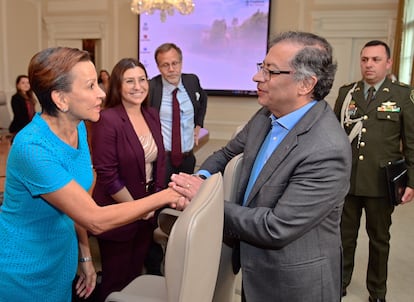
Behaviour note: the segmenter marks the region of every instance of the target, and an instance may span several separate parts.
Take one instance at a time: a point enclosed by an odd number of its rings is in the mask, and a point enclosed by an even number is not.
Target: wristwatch
[[[207,178],[205,175],[199,174],[192,174],[192,176],[195,176],[200,178],[204,180],[208,179]]]

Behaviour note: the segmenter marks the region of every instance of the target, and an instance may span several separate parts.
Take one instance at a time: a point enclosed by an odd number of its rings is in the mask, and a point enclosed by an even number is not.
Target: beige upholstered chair
[[[4,91],[0,91],[0,135],[4,135],[8,134],[8,128],[11,121],[10,116],[7,105],[7,100],[6,95]],[[1,136],[0,136],[1,139],[3,137]]]
[[[213,300],[213,302],[234,302],[234,295],[236,287],[236,282],[241,280],[236,278],[238,276],[233,273],[232,262],[232,248],[223,243],[222,248],[219,269]],[[236,202],[236,194],[238,187],[238,174],[240,176],[243,157],[243,152],[230,160],[226,166],[223,176],[224,192],[224,200],[227,202]]]
[[[223,243],[222,246],[219,269],[213,300],[213,302],[234,302],[234,294],[236,290],[241,288],[240,281],[240,276],[234,274],[232,268],[232,248]],[[235,202],[236,194],[238,187],[238,176],[241,172],[241,165],[243,158],[243,154],[239,154],[232,159],[226,166],[223,176],[224,200],[228,202]],[[154,232],[154,239],[163,246],[167,245],[169,235],[172,227],[175,221],[181,212],[173,209],[165,209],[159,214],[158,221],[159,227]]]
[[[171,230],[167,246],[165,264],[165,276],[143,275],[135,279],[121,291],[112,293],[106,298],[105,302],[167,302],[211,302],[217,277],[222,241],[224,215],[223,210],[223,183],[221,173],[216,173],[203,183],[197,195],[188,206],[178,217]]]

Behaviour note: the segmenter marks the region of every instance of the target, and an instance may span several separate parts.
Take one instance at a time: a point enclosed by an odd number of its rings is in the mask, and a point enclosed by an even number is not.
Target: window
[[[398,75],[399,81],[412,85],[414,81],[412,73],[413,73],[413,66],[414,48],[413,44],[414,38],[414,1],[410,0],[404,0],[404,9],[402,27],[402,36],[401,45],[400,60],[399,71]]]

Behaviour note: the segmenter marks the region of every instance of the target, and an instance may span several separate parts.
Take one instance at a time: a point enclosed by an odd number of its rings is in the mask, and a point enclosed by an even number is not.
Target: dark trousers
[[[169,154],[167,154],[166,159],[166,181],[165,183],[167,186],[170,181],[170,178],[172,174],[177,174],[180,172],[184,172],[189,174],[193,174],[194,172],[195,165],[196,161],[196,159],[193,152],[192,151],[189,155],[184,157],[182,162],[180,166],[176,167],[173,167],[171,163],[171,159]]]
[[[148,227],[148,229],[142,228],[140,230],[131,240],[125,241],[120,241],[106,240],[98,238],[102,267],[102,280],[99,291],[99,301],[103,302],[108,295],[114,291],[119,291],[122,289],[138,276],[142,274],[144,265],[144,261],[147,256],[152,240],[153,227]]]
[[[344,257],[343,268],[343,286],[344,290],[350,283],[354,266],[354,260],[361,215],[364,208],[366,220],[366,229],[369,239],[369,254],[366,284],[371,297],[384,299],[386,294],[387,268],[389,254],[390,228],[392,222],[391,218],[394,208],[385,198],[375,198],[347,195],[343,210],[341,224],[341,233]]]

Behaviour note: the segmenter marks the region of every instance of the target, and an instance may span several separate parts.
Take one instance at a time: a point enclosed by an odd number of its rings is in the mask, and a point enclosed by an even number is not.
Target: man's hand
[[[198,124],[194,129],[194,142],[195,146],[198,146],[199,142],[199,135],[201,127]]]
[[[414,189],[409,187],[406,187],[404,194],[401,199],[402,200],[401,204],[404,204],[410,202],[414,197]]]
[[[169,188],[170,187],[185,197],[189,201],[191,201],[197,193],[200,187],[204,180],[199,177],[195,175],[191,175],[186,173],[172,174],[171,179],[172,180],[169,184]]]

